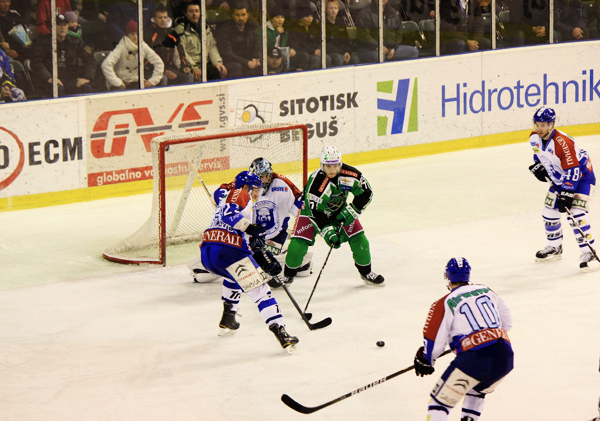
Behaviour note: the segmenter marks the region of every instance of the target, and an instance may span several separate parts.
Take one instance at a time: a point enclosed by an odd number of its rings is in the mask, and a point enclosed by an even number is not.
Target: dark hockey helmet
[[[257,175],[262,178],[263,177],[267,178],[267,182],[263,180],[263,186],[264,190],[268,189],[269,185],[270,185],[273,178],[273,171],[271,163],[264,158],[260,157],[255,159],[249,166],[249,172]]]
[[[451,258],[447,264],[445,268],[444,277],[450,283],[469,282],[470,278],[471,267],[466,259],[461,257],[456,258]]]
[[[241,171],[235,178],[235,185],[236,189],[242,188],[245,184],[251,187],[255,187],[259,188],[262,186],[262,182],[259,176],[248,171]]]
[[[533,117],[533,123],[540,122],[552,123],[556,121],[556,115],[555,111],[551,108],[543,107],[539,107],[541,108],[537,109]]]

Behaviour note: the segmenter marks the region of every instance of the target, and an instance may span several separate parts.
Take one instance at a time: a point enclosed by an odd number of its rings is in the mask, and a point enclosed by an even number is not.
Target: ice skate
[[[536,261],[539,262],[545,261],[560,260],[562,257],[562,244],[557,247],[547,246],[542,250],[541,250],[536,253]]]
[[[361,274],[361,278],[364,282],[366,285],[381,286],[381,287],[385,286],[384,281],[384,277],[381,275],[376,274],[376,273],[372,271],[366,275]]]
[[[274,277],[266,283],[273,289],[279,288],[282,284],[280,283],[282,280],[284,284],[287,285],[291,284],[294,281],[294,277],[285,277],[284,275],[280,275],[278,276],[279,280],[275,277]]]
[[[282,346],[289,354],[293,353],[295,349],[295,345],[299,342],[298,338],[294,336],[290,336],[286,331],[284,326],[274,323],[269,326],[269,330],[271,330],[277,338]]]
[[[223,313],[222,318],[219,324],[219,331],[218,336],[226,336],[235,334],[240,325],[240,323],[235,320],[236,311],[232,311],[232,304],[228,303],[224,303],[224,309]]]
[[[582,254],[579,261],[580,263],[580,269],[585,272],[592,272],[600,269],[600,262],[595,258],[594,254],[590,252],[587,252]]]

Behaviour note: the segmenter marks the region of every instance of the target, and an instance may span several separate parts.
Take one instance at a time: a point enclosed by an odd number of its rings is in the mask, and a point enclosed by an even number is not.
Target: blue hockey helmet
[[[456,258],[451,258],[446,265],[445,270],[444,276],[448,281],[452,283],[469,282],[470,278],[471,267],[466,259],[461,257]]]
[[[536,110],[536,111],[533,117],[533,122],[541,122],[552,123],[556,121],[556,114],[555,112],[552,108],[548,108],[543,106]]]
[[[263,188],[266,190],[269,186],[272,180],[273,175],[273,171],[271,163],[264,158],[260,157],[255,159],[249,166],[249,172],[257,175],[262,178],[263,177],[268,177],[267,181],[263,181]]]
[[[245,184],[251,187],[258,187],[258,188],[262,187],[262,181],[259,176],[248,171],[241,171],[235,178],[235,185],[236,189],[242,188]]]

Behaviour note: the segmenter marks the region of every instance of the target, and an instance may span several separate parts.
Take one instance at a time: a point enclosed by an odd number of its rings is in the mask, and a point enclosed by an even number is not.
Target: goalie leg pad
[[[549,246],[556,247],[562,244],[563,235],[562,232],[561,215],[559,211],[555,209],[544,207],[542,214],[543,220],[544,220],[545,230]]]
[[[359,233],[361,234],[350,237],[348,241],[353,254],[353,258],[356,264],[363,266],[370,265],[371,261],[370,249],[369,242],[364,232]]]
[[[220,278],[220,276],[212,273],[205,268],[202,263],[200,255],[194,259],[187,265],[190,270],[190,275],[194,278],[194,282],[201,283],[206,283],[214,281]]]
[[[283,316],[280,311],[277,301],[272,295],[268,285],[262,283],[262,285],[247,292],[248,296],[257,304],[259,311],[265,322],[268,325],[275,323],[282,325],[284,324],[283,320]]]

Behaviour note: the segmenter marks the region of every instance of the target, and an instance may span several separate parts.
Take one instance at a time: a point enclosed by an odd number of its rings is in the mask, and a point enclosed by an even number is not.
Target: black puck
[[[385,346],[385,342],[383,341],[377,341],[376,345],[379,347],[381,347]]]

